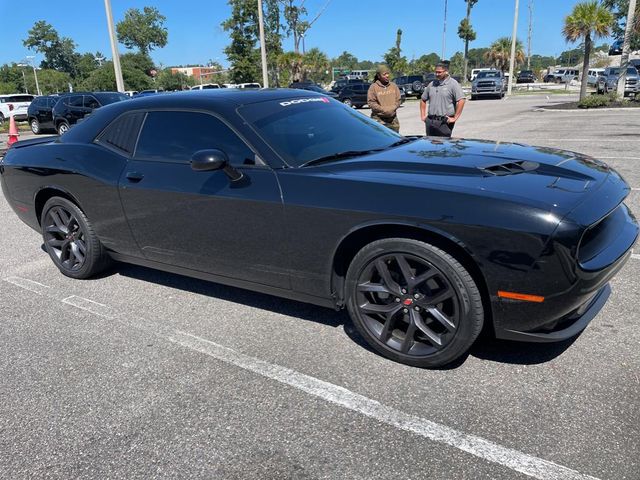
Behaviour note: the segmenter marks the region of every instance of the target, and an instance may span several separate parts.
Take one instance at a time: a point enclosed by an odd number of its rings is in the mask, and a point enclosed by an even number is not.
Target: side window
[[[58,99],[59,98],[51,98],[47,100],[47,103],[48,107],[53,108],[56,103],[57,103]]]
[[[67,98],[65,102],[68,106],[73,107],[82,107],[83,105],[83,96],[81,95],[75,95]]]
[[[106,127],[106,128],[98,137],[95,142],[120,151],[128,155],[132,154],[134,150],[136,141],[140,127],[145,116],[144,112],[136,112],[123,115],[119,117]]]
[[[189,163],[193,154],[199,150],[208,149],[220,149],[227,154],[232,165],[240,165],[255,164],[255,155],[239,137],[228,127],[218,119],[208,114],[197,112],[162,111],[148,113],[139,139],[135,154],[136,158],[155,160],[164,160],[185,163]]]
[[[85,95],[84,98],[84,107],[94,109],[100,107],[100,105],[96,98],[90,95]]]

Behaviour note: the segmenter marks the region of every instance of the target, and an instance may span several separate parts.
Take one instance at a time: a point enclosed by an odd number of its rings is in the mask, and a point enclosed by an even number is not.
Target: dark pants
[[[445,120],[432,118],[427,118],[426,123],[426,136],[447,137],[451,137],[452,133],[455,123],[449,123]]]
[[[399,127],[400,129],[399,121],[397,115],[391,118],[387,117],[384,118],[372,113],[371,118],[391,129],[399,133]]]

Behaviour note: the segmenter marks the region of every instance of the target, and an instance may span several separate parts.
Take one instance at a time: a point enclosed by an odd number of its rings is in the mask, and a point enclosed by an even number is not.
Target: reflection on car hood
[[[367,181],[472,193],[524,203],[560,214],[566,214],[600,186],[613,171],[604,163],[581,154],[543,147],[533,147],[519,144],[473,140],[460,140],[422,139],[393,149],[328,165],[332,174]]]

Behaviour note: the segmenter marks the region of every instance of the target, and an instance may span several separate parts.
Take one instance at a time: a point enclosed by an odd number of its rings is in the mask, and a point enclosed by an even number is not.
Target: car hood
[[[454,191],[494,197],[501,200],[525,204],[548,211],[562,218],[603,184],[612,171],[607,165],[586,155],[544,147],[535,147],[513,143],[494,142],[481,140],[431,139],[425,138],[378,153],[337,162],[324,166],[331,174],[371,182]]]

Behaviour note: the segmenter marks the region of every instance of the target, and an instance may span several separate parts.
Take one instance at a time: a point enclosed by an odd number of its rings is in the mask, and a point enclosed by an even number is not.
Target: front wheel
[[[452,362],[466,353],[481,331],[484,317],[482,302],[479,290],[468,271],[450,254],[428,243],[410,239],[393,238],[376,241],[366,246],[356,255],[348,269],[346,282],[347,308],[355,327],[368,343],[378,352],[391,359],[408,365],[420,367],[439,367]]]
[[[81,279],[89,278],[104,269],[109,264],[109,259],[86,216],[75,204],[65,198],[57,197],[52,197],[45,204],[41,218],[41,224],[44,246],[57,268],[65,275],[72,278]]]
[[[351,99],[350,98],[346,98],[342,100],[342,102],[343,104],[349,107],[353,107],[353,103]]]

